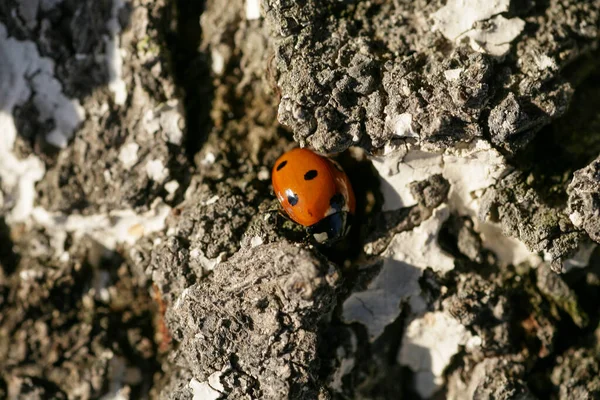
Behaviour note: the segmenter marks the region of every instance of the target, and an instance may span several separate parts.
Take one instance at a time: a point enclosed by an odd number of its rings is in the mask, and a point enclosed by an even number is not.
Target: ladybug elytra
[[[355,212],[355,199],[351,184],[346,174],[336,162],[320,155],[308,149],[296,148],[282,155],[276,162],[272,171],[272,181],[274,190],[279,201],[284,210],[291,219],[301,225],[307,227],[307,231],[318,244],[330,244],[344,237],[349,230],[352,218]]]

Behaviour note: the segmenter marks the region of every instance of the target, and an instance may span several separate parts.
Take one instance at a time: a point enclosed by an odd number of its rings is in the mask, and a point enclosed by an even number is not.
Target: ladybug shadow
[[[552,206],[561,208],[565,206],[568,200],[567,188],[573,177],[574,172],[588,165],[597,157],[600,150],[600,119],[597,106],[600,102],[600,70],[596,70],[579,83],[569,107],[565,114],[541,128],[524,148],[518,150],[514,156],[508,155],[512,165],[518,170],[534,178],[528,180],[529,184],[546,203]],[[571,81],[579,79],[582,75],[566,68],[566,75]],[[596,51],[591,57],[600,57],[600,52]]]
[[[11,237],[11,232],[10,228],[6,223],[4,218],[0,216],[0,267],[3,273],[7,276],[11,275],[16,270],[21,258],[19,254],[14,251],[14,243]]]
[[[161,22],[167,26],[171,25],[172,21],[176,21],[176,29],[166,28],[160,50],[162,55],[169,60],[172,68],[174,82],[178,91],[181,95],[185,119],[184,147],[187,158],[191,162],[207,140],[210,132],[213,128],[213,121],[210,115],[214,98],[215,85],[213,84],[210,52],[198,51],[202,44],[202,27],[198,22],[206,6],[206,0],[193,1],[181,0],[168,0],[166,5],[162,11]]]

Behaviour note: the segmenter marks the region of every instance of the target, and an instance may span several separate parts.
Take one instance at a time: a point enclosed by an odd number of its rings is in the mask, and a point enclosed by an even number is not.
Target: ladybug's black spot
[[[318,173],[316,170],[310,170],[304,174],[304,180],[311,180],[317,177]]]
[[[287,163],[287,160],[286,160],[284,161],[283,161],[277,166],[276,171],[280,171]]]
[[[295,195],[291,195],[293,196],[288,196],[288,202],[293,206],[295,206],[298,202],[298,197]]]
[[[293,193],[289,188],[286,192],[287,199],[291,206],[295,206],[298,202],[298,198],[297,194]]]
[[[338,211],[342,209],[345,203],[345,199],[343,195],[340,193],[338,193],[331,197],[330,201],[330,205],[333,209]]]

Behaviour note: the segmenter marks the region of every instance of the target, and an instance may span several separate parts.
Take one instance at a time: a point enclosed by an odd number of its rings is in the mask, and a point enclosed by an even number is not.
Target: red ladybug
[[[320,244],[328,244],[343,238],[349,230],[352,218],[355,212],[355,199],[351,184],[346,174],[336,162],[307,149],[296,148],[282,155],[276,162],[272,171],[272,182],[274,190],[281,205],[292,220],[306,227],[309,234]]]

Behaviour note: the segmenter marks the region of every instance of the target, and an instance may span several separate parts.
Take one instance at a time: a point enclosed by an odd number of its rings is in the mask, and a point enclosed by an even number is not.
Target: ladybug
[[[272,171],[272,182],[275,193],[283,209],[292,220],[301,225],[307,227],[307,231],[318,244],[332,244],[345,236],[349,230],[355,211],[355,198],[351,184],[348,177],[339,164],[308,149],[300,148],[295,148],[282,155],[276,162]]]

